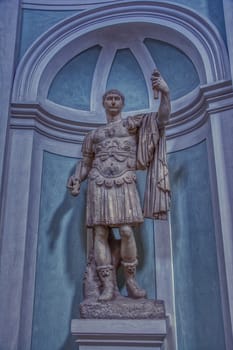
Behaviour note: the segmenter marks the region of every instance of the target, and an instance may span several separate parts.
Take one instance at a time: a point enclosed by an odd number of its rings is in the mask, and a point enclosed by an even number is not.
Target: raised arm
[[[158,111],[158,118],[157,120],[160,127],[164,126],[168,121],[170,117],[171,107],[170,100],[170,96],[169,89],[167,84],[158,71],[155,71],[152,75],[152,86],[154,90],[159,91],[160,91],[161,95],[160,104]]]

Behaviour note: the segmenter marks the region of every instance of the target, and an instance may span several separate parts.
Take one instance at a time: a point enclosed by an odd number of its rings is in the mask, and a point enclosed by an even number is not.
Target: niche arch
[[[148,37],[155,40],[159,40],[171,45],[175,44],[176,48],[182,51],[192,62],[198,74],[200,82],[200,87],[212,85],[226,80],[229,75],[229,62],[224,42],[215,27],[208,21],[194,11],[182,6],[170,3],[156,3],[148,1],[136,1],[122,2],[112,4],[79,13],[58,23],[40,37],[26,52],[17,69],[13,91],[12,100],[17,109],[24,104],[25,109],[28,103],[33,104],[45,117],[48,126],[52,118],[58,122],[61,127],[67,128],[68,123],[70,129],[75,128],[76,123],[85,127],[94,127],[105,122],[102,114],[101,97],[106,86],[106,80],[111,67],[110,63],[117,49],[132,47],[134,55],[143,71],[149,96],[149,107],[146,111],[156,109],[156,103],[153,99],[152,92],[149,86],[151,72],[155,66],[150,54],[142,48],[144,39]],[[49,87],[57,73],[71,59],[85,50],[96,44],[102,46],[100,61],[107,64],[97,64],[93,79],[91,94],[91,105],[90,112],[58,105],[47,99]],[[173,102],[172,110],[175,117],[170,124],[170,128],[177,123],[177,118],[189,127],[189,119],[195,119],[193,108],[200,109],[204,106],[203,92],[199,87],[191,92]],[[135,43],[131,43],[133,34],[136,39]]]

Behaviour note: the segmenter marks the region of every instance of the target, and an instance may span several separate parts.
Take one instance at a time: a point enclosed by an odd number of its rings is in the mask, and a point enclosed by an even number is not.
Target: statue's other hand
[[[159,71],[158,72],[157,70],[153,72],[151,80],[152,80],[152,87],[158,91],[160,91],[164,93],[169,93],[169,89],[167,84],[161,75]]]
[[[67,186],[66,186],[70,191],[73,196],[77,196],[79,194],[80,190],[80,180],[74,175],[73,175],[68,179],[67,184]]]

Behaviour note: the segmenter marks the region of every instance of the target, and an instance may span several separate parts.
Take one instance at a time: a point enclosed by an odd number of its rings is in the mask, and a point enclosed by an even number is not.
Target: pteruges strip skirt
[[[111,187],[107,187],[106,184],[97,185],[95,181],[90,179],[89,178],[87,196],[87,213],[86,219],[88,227],[99,225],[106,225],[116,227],[124,224],[135,225],[144,221],[138,193],[135,182],[129,183],[124,183],[120,185],[114,185]]]

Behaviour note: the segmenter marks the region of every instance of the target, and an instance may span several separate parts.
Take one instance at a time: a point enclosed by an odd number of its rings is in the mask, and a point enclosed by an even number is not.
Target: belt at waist
[[[136,182],[136,175],[134,170],[127,170],[119,175],[115,176],[104,176],[104,175],[100,173],[98,169],[93,169],[90,173],[88,179],[89,177],[89,180],[93,181],[99,186],[111,187],[115,185],[120,186],[124,184],[125,183],[129,184],[130,183]]]

